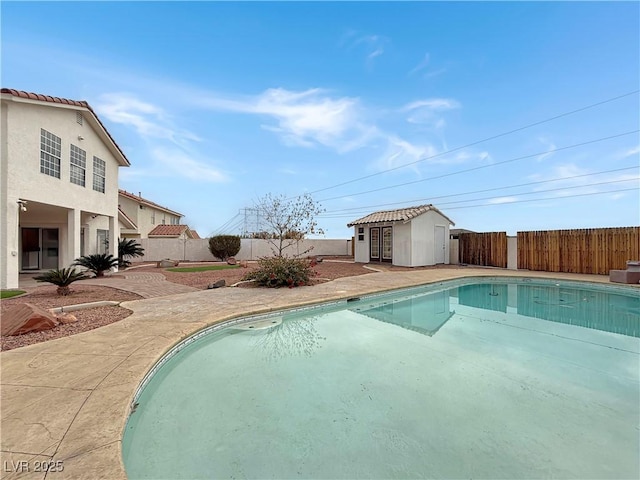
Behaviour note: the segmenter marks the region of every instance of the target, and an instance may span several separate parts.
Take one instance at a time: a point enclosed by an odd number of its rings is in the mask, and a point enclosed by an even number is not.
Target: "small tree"
[[[307,194],[288,200],[284,195],[276,196],[268,194],[256,202],[256,207],[259,211],[266,227],[272,238],[267,238],[272,248],[274,255],[282,258],[286,249],[296,244],[308,235],[317,234],[324,234],[323,230],[317,227],[316,216],[325,211],[320,204],[314,201],[311,195]],[[299,255],[309,253],[309,249]]]
[[[104,272],[118,265],[118,259],[114,258],[111,254],[93,254],[91,255],[87,255],[79,258],[74,261],[73,266],[81,266],[94,273],[96,277],[104,277]]]
[[[57,286],[57,294],[63,296],[68,296],[71,292],[69,285],[76,281],[89,278],[81,272],[78,271],[74,268],[71,267],[67,268],[50,270],[40,275],[33,278],[37,281],[51,283]]]
[[[209,249],[213,256],[222,260],[225,261],[230,257],[235,256],[240,251],[241,245],[241,240],[239,236],[229,235],[217,235],[209,239]]]
[[[123,239],[118,240],[118,266],[122,268],[128,267],[132,263],[127,259],[131,258],[144,256],[144,248],[133,239]]]

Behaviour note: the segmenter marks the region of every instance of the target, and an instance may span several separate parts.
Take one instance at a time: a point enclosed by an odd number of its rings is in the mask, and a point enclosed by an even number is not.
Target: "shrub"
[[[65,296],[69,295],[71,292],[69,285],[78,280],[89,278],[81,272],[76,270],[75,268],[71,267],[67,268],[50,270],[41,275],[34,277],[33,278],[39,282],[44,282],[51,283],[58,286],[57,291],[58,295]]]
[[[113,257],[111,254],[93,254],[91,255],[87,255],[79,258],[74,261],[73,265],[81,266],[94,273],[96,277],[104,277],[104,272],[118,265],[118,259]]]
[[[243,280],[254,280],[260,285],[268,287],[278,287],[287,286],[290,288],[309,284],[310,278],[316,274],[312,269],[309,260],[305,259],[281,257],[263,257],[258,260],[258,269],[248,273],[244,276]]]
[[[144,256],[144,248],[133,239],[119,239],[118,244],[118,267],[124,268],[129,267],[131,263],[128,258],[140,257]]]
[[[222,260],[225,261],[230,257],[235,256],[240,251],[241,245],[241,240],[239,236],[229,235],[217,235],[209,239],[209,249],[213,256]]]

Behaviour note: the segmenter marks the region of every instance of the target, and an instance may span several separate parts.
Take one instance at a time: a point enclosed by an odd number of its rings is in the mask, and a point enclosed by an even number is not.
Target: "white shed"
[[[398,266],[415,267],[449,263],[449,231],[450,225],[455,225],[453,221],[432,205],[428,204],[394,210],[378,211],[349,223],[349,227],[354,226],[355,246],[355,261],[363,263],[376,262],[388,262]]]

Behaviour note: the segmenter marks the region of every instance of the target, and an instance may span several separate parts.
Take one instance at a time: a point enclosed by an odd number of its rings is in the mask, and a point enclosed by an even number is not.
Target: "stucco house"
[[[364,263],[373,262],[388,262],[394,265],[413,267],[449,263],[449,227],[455,223],[433,205],[429,204],[398,209],[375,212],[351,222],[347,226],[354,227],[355,247],[355,261]]]
[[[159,226],[179,226],[183,214],[177,212],[142,197],[140,192],[136,195],[121,189],[118,193],[118,201],[120,228],[120,234],[122,238],[130,238],[141,239],[151,237],[151,232]]]
[[[130,163],[89,104],[85,102],[3,88],[1,92],[0,125],[0,213],[2,225],[0,237],[0,285],[2,289],[18,287],[19,272],[29,272],[69,266],[77,257],[105,250],[116,256],[119,231],[118,192],[118,172],[120,167],[128,167]]]

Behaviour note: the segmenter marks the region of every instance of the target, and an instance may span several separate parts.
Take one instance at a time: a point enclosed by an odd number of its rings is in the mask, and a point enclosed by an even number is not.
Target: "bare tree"
[[[316,216],[325,211],[308,193],[293,199],[288,199],[282,195],[276,196],[271,194],[267,194],[256,202],[256,207],[260,212],[265,228],[272,238],[266,238],[272,247],[273,254],[279,257],[284,257],[284,251],[291,246],[296,245],[308,235],[319,234],[324,234],[323,230],[317,226]],[[297,255],[307,254],[309,249]]]

